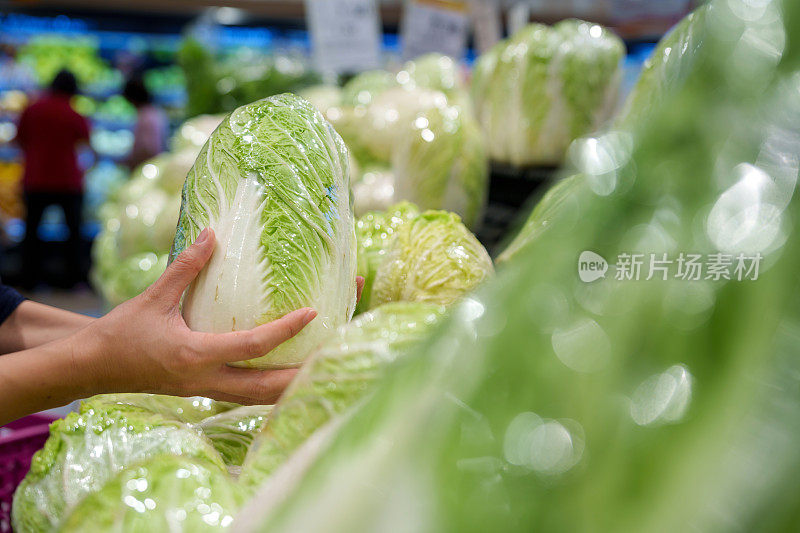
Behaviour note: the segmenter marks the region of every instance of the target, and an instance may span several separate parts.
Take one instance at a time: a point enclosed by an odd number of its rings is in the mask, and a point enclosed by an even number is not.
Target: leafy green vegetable
[[[387,71],[381,70],[373,70],[361,73],[355,76],[343,86],[341,100],[343,105],[352,107],[369,105],[382,93],[387,90],[398,85],[394,75]]]
[[[214,416],[238,408],[237,404],[218,401],[203,397],[185,397],[140,393],[118,393],[97,395],[83,401],[81,405],[81,413],[112,411],[123,411],[129,407],[137,411],[143,409],[159,415],[185,423],[195,424]]]
[[[396,190],[396,178],[390,166],[372,164],[366,167],[352,183],[351,190],[353,195],[354,211],[356,216],[362,216],[371,211],[379,211],[387,209],[395,202]]]
[[[409,131],[399,138],[392,154],[392,167],[396,177],[397,198],[413,202],[425,209],[441,209],[458,213],[467,227],[473,228],[478,226],[482,218],[488,183],[488,164],[479,127],[470,111],[448,103],[420,111],[416,115]]]
[[[366,279],[361,298],[356,307],[356,312],[361,313],[371,308],[371,300],[372,288],[377,270],[391,245],[395,234],[399,227],[419,215],[418,207],[408,202],[401,202],[382,212],[369,212],[356,221],[357,251],[357,273]]]
[[[223,116],[218,114],[210,115],[209,114],[196,116],[186,121],[180,126],[172,136],[170,140],[170,150],[173,152],[180,152],[191,149],[199,151],[223,119]]]
[[[622,126],[635,124],[646,109],[658,102],[666,92],[682,84],[693,66],[693,58],[702,41],[704,19],[708,6],[706,5],[688,15],[663,38],[644,65],[638,81],[627,98],[624,106],[616,120]]]
[[[458,64],[453,58],[437,53],[430,53],[419,57],[404,64],[402,70],[395,76],[399,83],[409,86],[414,86],[437,90],[441,91],[449,95],[457,93],[463,89],[463,83]]]
[[[81,499],[100,488],[111,478],[126,467],[161,453],[190,456],[206,460],[220,468],[225,468],[222,459],[207,440],[194,429],[172,418],[130,405],[113,406],[104,404],[98,409],[88,407],[81,413],[73,413],[51,425],[50,435],[44,447],[34,455],[29,473],[18,487],[14,498],[12,512],[13,528],[20,533],[52,531]]]
[[[205,419],[196,426],[209,439],[228,465],[241,466],[247,452],[255,436],[261,429],[273,408],[271,405],[255,405],[238,407]]]
[[[195,240],[204,227],[214,228],[218,247],[208,264],[188,290],[183,302],[183,315],[191,329],[202,331],[219,332],[250,329],[306,305],[314,308],[319,314],[300,334],[263,357],[238,363],[243,366],[265,367],[298,365],[327,332],[348,321],[355,307],[355,279],[356,257],[353,215],[350,206],[347,150],[338,134],[306,100],[285,93],[240,107],[224,120],[210,138],[187,177],[172,254],[173,258]]]
[[[527,26],[480,57],[476,64],[471,89],[479,120],[488,142],[488,151],[492,159],[516,165],[559,164],[567,147],[571,141],[592,131],[609,118],[615,106],[620,76],[620,64],[625,51],[621,40],[599,25],[577,20],[565,20],[551,27],[539,24]]]
[[[557,215],[565,209],[564,204],[575,201],[574,193],[582,184],[583,176],[576,175],[560,181],[551,187],[531,212],[523,226],[503,251],[495,260],[495,264],[499,266],[514,257],[523,248],[536,241],[547,229]]]
[[[400,224],[376,271],[369,301],[370,308],[391,301],[422,302],[449,305],[470,291],[493,274],[494,270],[490,256],[475,237],[461,222],[460,218],[455,214],[442,211],[427,211],[407,222]]]
[[[169,455],[158,455],[145,462],[127,469],[108,482],[98,491],[87,496],[65,520],[60,530],[65,533],[104,532],[134,533],[173,532],[210,532],[228,529],[238,508],[245,500],[244,492],[227,473],[216,464],[201,460]]]
[[[618,132],[585,140],[574,151],[581,178],[567,201],[554,208],[550,226],[506,263],[495,278],[457,306],[426,343],[391,370],[369,402],[356,409],[296,487],[264,515],[256,510],[270,502],[254,501],[235,526],[242,531],[324,530],[330,532],[379,530],[403,517],[413,531],[788,531],[796,529],[800,454],[799,342],[800,199],[797,194],[800,102],[797,86],[800,46],[782,38],[800,32],[800,12],[794,2],[714,0],[698,30],[702,37],[684,81],[668,91],[634,123],[629,145],[617,143]],[[764,256],[757,279],[747,278],[686,280],[675,277],[677,264],[667,278],[627,280],[613,259],[626,252],[678,258],[680,253],[701,253],[704,264],[713,254]],[[577,275],[577,257],[590,249],[614,265],[606,278],[585,284]],[[587,164],[596,148],[609,149],[622,164],[612,170]]]
[[[284,394],[248,454],[242,469],[241,481],[251,487],[263,481],[311,436],[317,430],[365,397],[374,389],[374,385],[389,364],[406,354],[423,339],[442,315],[443,309],[433,305],[414,303],[392,303],[358,316],[316,349]]]

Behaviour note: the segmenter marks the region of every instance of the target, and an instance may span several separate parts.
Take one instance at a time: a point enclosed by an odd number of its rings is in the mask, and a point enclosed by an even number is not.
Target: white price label
[[[406,0],[402,24],[402,37],[403,55],[405,59],[413,59],[421,55],[435,51],[461,60],[465,53],[470,22],[468,6],[464,2],[453,0]]]
[[[380,67],[381,32],[379,15],[375,0],[305,0],[307,24],[310,30],[314,60],[318,69],[324,73],[352,73]]]
[[[502,23],[499,3],[495,0],[471,0],[470,4],[474,26],[474,35],[475,45],[479,53],[483,53],[489,50],[491,47],[502,39]]]

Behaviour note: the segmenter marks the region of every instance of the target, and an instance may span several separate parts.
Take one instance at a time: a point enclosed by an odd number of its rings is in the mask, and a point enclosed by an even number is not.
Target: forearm
[[[24,301],[17,308],[0,326],[0,354],[15,352],[32,348],[72,335],[92,322],[94,318],[30,301]]]
[[[100,387],[96,377],[97,349],[93,343],[87,342],[76,335],[26,350],[0,356],[0,426],[31,413],[65,405],[77,399],[88,397],[99,392]]]

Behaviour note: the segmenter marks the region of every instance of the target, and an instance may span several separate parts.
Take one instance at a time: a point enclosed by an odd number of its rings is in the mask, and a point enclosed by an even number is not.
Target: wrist
[[[67,348],[66,353],[69,354],[71,375],[83,398],[107,392],[116,389],[112,362],[108,356],[109,352],[108,348],[109,342],[101,328],[95,328],[90,326],[82,329],[76,333],[66,338]]]

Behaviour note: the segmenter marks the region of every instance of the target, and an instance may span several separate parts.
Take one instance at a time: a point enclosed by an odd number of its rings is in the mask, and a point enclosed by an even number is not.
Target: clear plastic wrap
[[[224,531],[230,527],[236,512],[245,499],[244,490],[218,465],[194,458],[168,455],[159,455],[125,470],[105,484],[102,488],[83,499],[66,519],[59,531],[66,533],[100,532],[105,533],[155,533],[159,532],[186,533]]]
[[[327,532],[383,531],[400,521],[411,531],[791,531],[797,528],[800,460],[800,286],[800,199],[797,193],[800,145],[800,95],[798,87],[800,48],[787,37],[800,32],[800,10],[795,2],[713,0],[701,29],[705,41],[696,51],[684,82],[670,89],[635,123],[628,146],[604,134],[579,143],[574,160],[582,178],[536,239],[520,249],[489,283],[458,305],[427,340],[381,381],[370,401],[355,411],[274,509],[258,517],[259,500],[252,503],[238,530],[272,532],[323,530]],[[675,260],[667,277],[630,277],[622,255],[634,252]],[[705,278],[706,266],[739,254],[762,261],[757,275]],[[606,278],[582,281],[577,257],[590,250],[610,263]],[[699,280],[677,275],[680,254],[701,254],[704,271]],[[622,164],[612,169],[591,157],[599,148],[611,150]]]
[[[414,303],[391,303],[356,317],[316,349],[287,389],[248,453],[243,466],[240,480],[247,486],[254,487],[265,480],[272,473],[317,430],[344,412],[370,393],[387,366],[419,343],[443,314],[443,308],[434,305]]]
[[[124,468],[161,453],[198,457],[224,469],[224,462],[211,443],[196,430],[174,418],[158,414],[146,409],[127,404],[103,404],[96,409],[87,406],[82,413],[73,413],[51,425],[50,436],[43,449],[34,455],[30,471],[16,491],[12,511],[13,528],[19,533],[28,533],[52,531],[58,527],[61,521],[82,498],[97,490]]]
[[[357,305],[356,312],[360,313],[368,310],[371,306],[372,285],[378,268],[385,257],[399,227],[420,214],[417,206],[408,202],[401,202],[383,211],[378,211],[367,213],[356,221],[356,232],[358,249],[357,272],[365,279],[365,283],[360,300]]]
[[[571,141],[594,130],[611,116],[615,109],[625,47],[620,39],[600,25],[577,20],[565,20],[551,27],[540,24],[529,25],[498,44],[478,59],[474,70],[471,91],[478,118],[484,133],[490,157],[494,160],[519,166],[560,164]]]
[[[273,409],[272,405],[254,405],[250,406],[241,406],[204,419],[196,427],[209,439],[225,461],[227,465],[235,467],[241,466],[245,456],[254,438],[259,432]]]
[[[183,315],[189,327],[197,331],[220,332],[250,329],[306,305],[314,308],[319,315],[301,333],[263,357],[237,363],[242,366],[263,367],[297,366],[322,337],[350,319],[354,310],[356,254],[353,217],[350,204],[347,148],[332,127],[310,103],[295,95],[283,94],[242,106],[225,119],[202,150],[185,182],[181,212],[172,252],[172,258],[192,243],[206,226],[216,233],[216,249],[212,258],[188,290],[183,302]]]
[[[456,214],[442,211],[426,211],[399,226],[383,258],[377,268],[371,290],[369,306],[374,307],[390,301],[424,302],[445,305],[452,304],[494,274],[494,267],[487,252],[477,239],[464,225]]]

